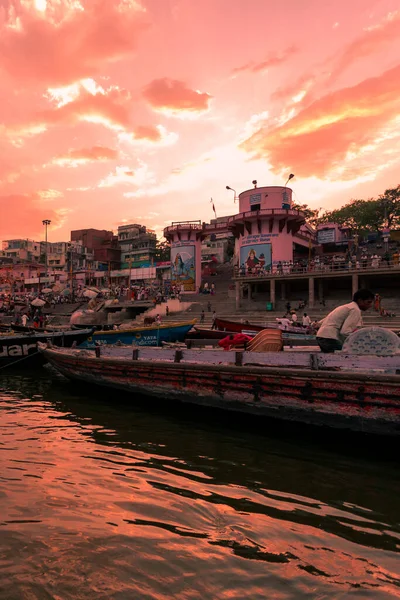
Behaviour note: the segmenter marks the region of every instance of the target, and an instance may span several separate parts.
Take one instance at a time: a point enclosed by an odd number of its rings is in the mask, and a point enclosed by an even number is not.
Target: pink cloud
[[[115,150],[107,147],[99,146],[94,146],[90,148],[75,149],[57,157],[53,162],[63,165],[77,166],[77,164],[84,163],[116,160],[118,157],[118,152]]]
[[[113,88],[104,93],[93,94],[85,90],[81,90],[80,95],[74,100],[56,109],[47,110],[37,114],[35,121],[39,124],[45,124],[74,123],[82,120],[99,119],[106,123],[124,128],[129,127],[130,121],[131,96],[127,90]]]
[[[154,80],[144,88],[143,95],[152,107],[158,109],[168,109],[174,111],[180,111],[201,112],[206,111],[209,107],[209,103],[211,96],[207,93],[192,89],[187,86],[185,82],[165,78]]]
[[[275,67],[280,65],[288,60],[292,56],[298,52],[298,49],[294,46],[290,46],[290,47],[281,52],[282,53],[271,54],[265,59],[259,62],[251,61],[240,67],[235,68],[233,71],[234,74],[247,71],[251,72],[256,73],[271,67]]]
[[[12,207],[12,210],[7,211],[7,219],[0,219],[0,238],[4,239],[7,237],[26,237],[34,234],[40,235],[42,231],[42,220],[46,218],[52,221],[51,227],[55,228],[61,225],[64,219],[63,211],[59,209],[55,209],[50,206],[48,201],[42,199],[39,194],[34,194],[24,195],[14,195],[0,196],[0,205],[5,206]]]
[[[349,151],[355,152],[362,147],[373,142],[383,128],[399,114],[400,77],[400,65],[378,76],[368,79],[355,86],[336,91],[319,99],[281,126],[270,129],[263,127],[242,144],[243,148],[259,157],[264,157],[269,161],[274,171],[279,172],[283,170],[293,171],[299,177],[317,176],[324,177],[334,168],[340,165]]]
[[[32,83],[49,86],[70,83],[103,71],[107,64],[117,61],[130,55],[135,50],[137,38],[148,26],[145,12],[139,9],[137,4],[130,0],[87,0],[81,9],[78,3],[73,3],[68,0],[48,0],[46,14],[39,13],[29,4],[11,0],[11,5],[0,27],[0,68],[25,86]]]
[[[388,15],[384,21],[377,25],[366,30],[352,42],[346,46],[339,58],[332,74],[332,78],[336,78],[346,69],[357,61],[368,56],[373,55],[392,42],[398,42],[400,35],[400,11]]]
[[[157,127],[151,126],[137,126],[134,131],[134,137],[139,140],[146,140],[154,142],[160,141],[162,136],[160,131]]]

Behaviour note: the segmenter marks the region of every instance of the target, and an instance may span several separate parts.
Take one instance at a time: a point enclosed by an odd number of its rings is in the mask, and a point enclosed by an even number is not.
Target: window
[[[255,204],[250,207],[251,208],[251,212],[259,211],[261,209],[261,205],[259,204]]]

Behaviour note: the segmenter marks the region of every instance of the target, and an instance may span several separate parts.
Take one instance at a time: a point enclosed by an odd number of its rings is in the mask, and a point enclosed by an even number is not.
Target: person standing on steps
[[[211,302],[209,301],[208,300],[207,307],[208,312],[212,312],[211,311],[212,306],[211,308]]]
[[[316,340],[322,352],[327,353],[331,353],[342,349],[345,338],[349,335],[356,329],[362,325],[362,312],[366,311],[372,306],[374,299],[374,294],[369,290],[362,289],[356,292],[353,297],[353,301],[347,304],[338,307],[328,314],[326,318],[321,321],[317,334]]]
[[[203,324],[205,320],[205,314],[204,309],[202,309],[200,319],[200,323],[202,323]]]

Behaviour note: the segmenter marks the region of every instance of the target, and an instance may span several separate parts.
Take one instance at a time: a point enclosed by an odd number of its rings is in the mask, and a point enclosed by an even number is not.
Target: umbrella
[[[88,286],[85,288],[85,292],[87,290],[95,292],[96,294],[100,293],[100,290],[97,288],[92,286]]]
[[[40,291],[42,291],[42,293],[52,293],[53,290],[50,288],[44,288]]]
[[[98,294],[99,292],[91,289],[87,289],[83,292],[83,296],[89,298],[95,298]]]
[[[31,305],[37,307],[41,307],[45,305],[46,303],[45,301],[40,299],[41,298],[35,298],[31,303]]]

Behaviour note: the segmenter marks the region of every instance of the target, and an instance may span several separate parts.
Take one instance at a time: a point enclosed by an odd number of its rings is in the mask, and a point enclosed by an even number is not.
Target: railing
[[[291,266],[285,265],[280,266],[274,264],[271,270],[259,269],[254,268],[250,269],[236,268],[234,275],[235,278],[251,278],[293,276],[307,274],[311,276],[320,274],[321,275],[329,273],[348,274],[359,274],[368,271],[382,271],[389,272],[395,270],[400,270],[400,265],[399,261],[380,261],[379,264],[369,264],[351,265],[338,263],[336,264],[316,264],[308,266],[295,265]]]
[[[228,224],[234,223],[237,221],[239,221],[253,217],[274,216],[293,216],[298,217],[304,219],[304,213],[298,210],[290,209],[275,208],[273,209],[261,209],[257,211],[247,211],[233,216],[228,218]]]

